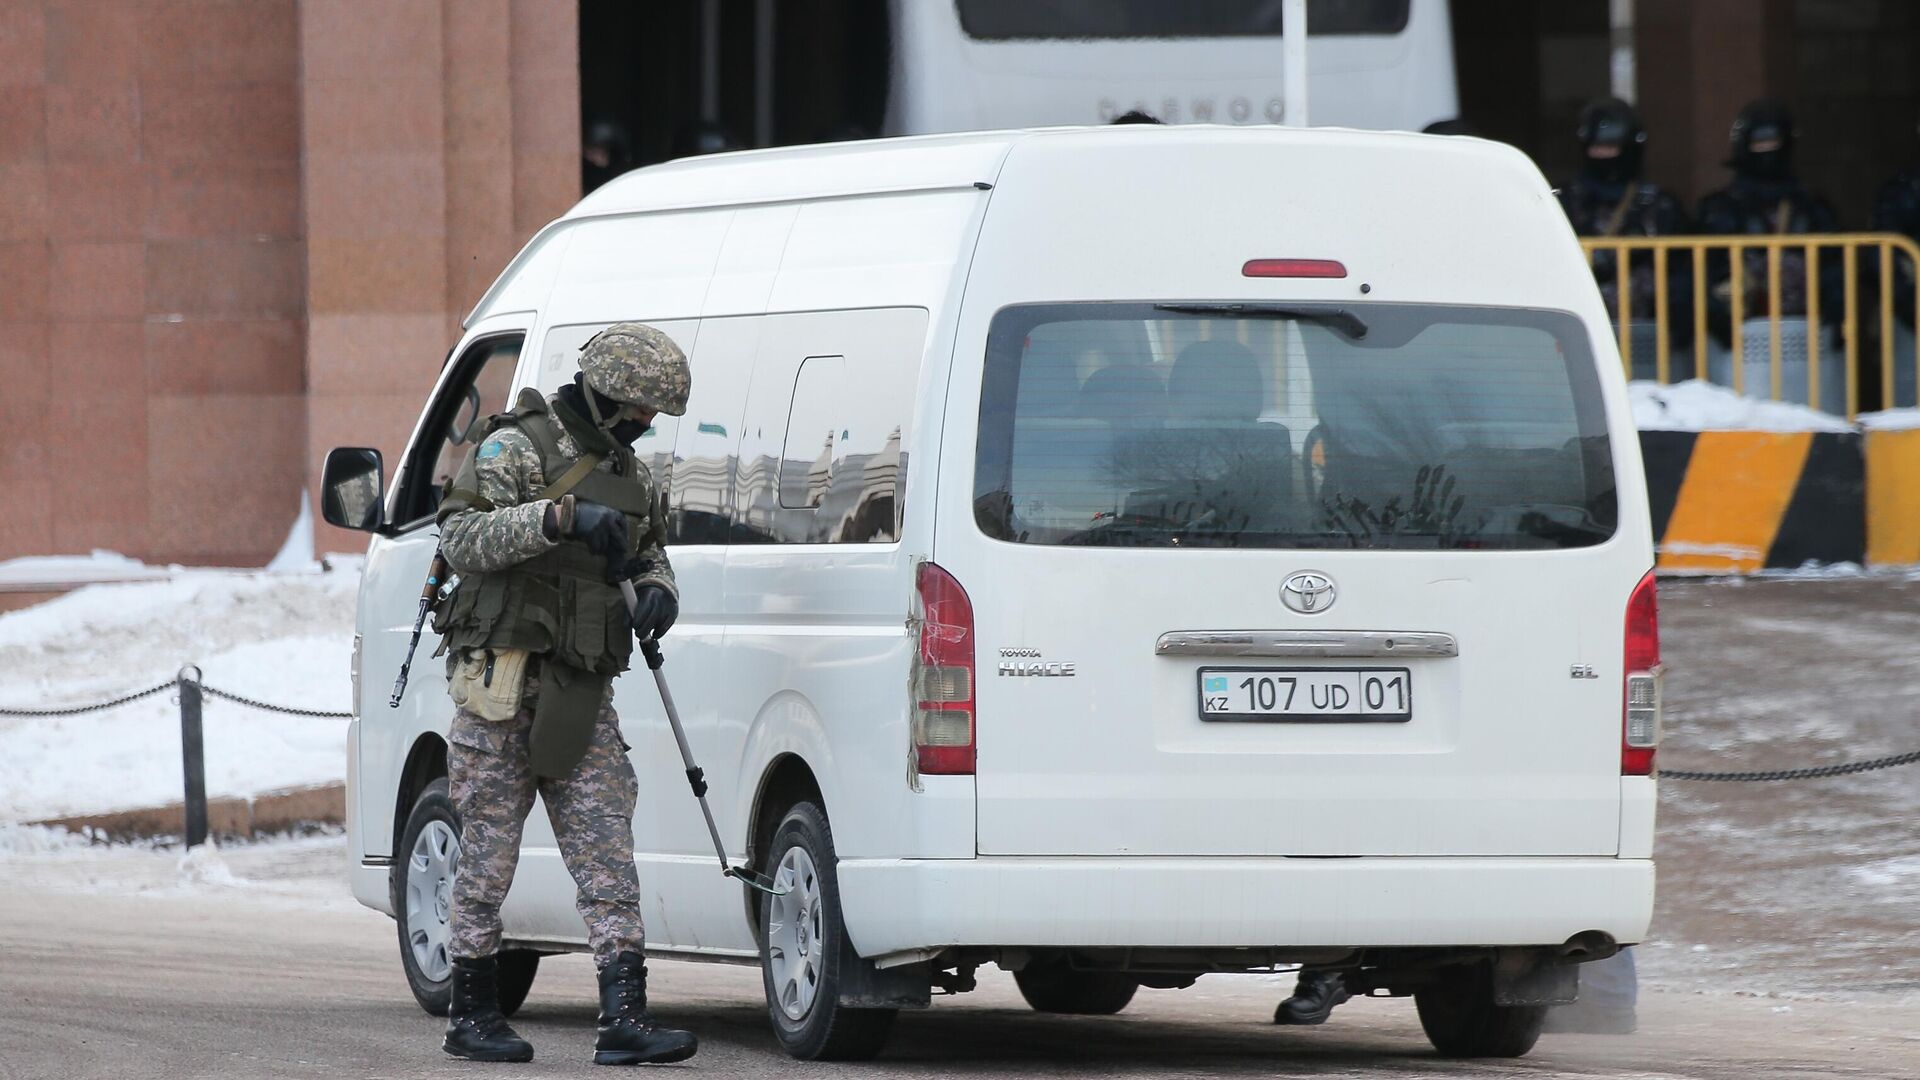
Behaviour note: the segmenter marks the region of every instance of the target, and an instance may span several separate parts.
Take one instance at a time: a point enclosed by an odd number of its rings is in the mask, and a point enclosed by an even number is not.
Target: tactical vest
[[[500,571],[462,576],[454,593],[437,614],[434,629],[442,634],[444,649],[523,649],[581,671],[612,675],[626,670],[635,644],[619,586],[608,583],[608,564],[579,542],[569,540],[546,552]],[[629,516],[629,545],[635,551],[654,510],[652,485],[628,448],[618,447],[617,473],[597,468],[578,474],[575,460],[562,453],[549,421],[550,407],[537,391],[527,389],[510,412],[490,418],[485,427],[486,436],[510,424],[528,437],[539,455],[551,498],[570,492],[575,498],[616,508]],[[437,515],[441,521],[461,509],[491,510],[495,507],[479,494],[476,453],[468,453]]]

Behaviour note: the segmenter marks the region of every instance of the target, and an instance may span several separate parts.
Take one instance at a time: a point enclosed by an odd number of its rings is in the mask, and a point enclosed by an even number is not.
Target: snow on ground
[[[1760,400],[1739,394],[1728,388],[1696,379],[1668,385],[1646,380],[1630,382],[1629,391],[1635,425],[1641,430],[1698,431],[1747,430],[1781,432],[1849,432],[1855,429],[1843,418],[1796,404]]]
[[[236,898],[308,909],[359,910],[340,871],[346,857],[343,832],[224,845],[209,842],[184,852],[168,843],[145,842],[97,845],[64,830],[28,825],[0,826],[0,863],[4,863],[8,884],[35,889],[90,894],[204,898]]]
[[[279,704],[334,712],[351,708],[349,670],[359,559],[333,557],[326,572],[316,568],[275,573],[174,568],[164,580],[89,586],[38,606],[0,615],[0,707],[46,708],[97,701],[171,680],[184,664],[198,664],[206,685]],[[175,695],[170,691],[103,712],[63,718],[0,718],[0,824],[172,803],[182,797],[179,714]],[[346,720],[288,717],[209,698],[203,712],[208,796],[242,796],[282,788],[343,780]]]
[[[1877,412],[1858,414],[1857,421],[1863,429],[1887,431],[1908,430],[1920,428],[1920,408],[1904,408]]]
[[[0,562],[0,586],[15,586],[26,590],[36,586],[55,588],[71,585],[115,581],[147,580],[167,577],[167,571],[110,551],[96,550],[89,555],[30,556]]]

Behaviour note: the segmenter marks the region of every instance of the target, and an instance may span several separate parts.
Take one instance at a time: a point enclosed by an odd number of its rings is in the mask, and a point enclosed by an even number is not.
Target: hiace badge
[[[1076,665],[1071,662],[1045,661],[1038,650],[1027,648],[1003,648],[998,651],[1001,659],[998,665],[998,675],[1004,677],[1014,676],[1055,677],[1076,677]]]

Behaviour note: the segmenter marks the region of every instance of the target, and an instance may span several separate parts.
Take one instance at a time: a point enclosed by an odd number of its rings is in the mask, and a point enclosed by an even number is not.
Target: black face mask
[[[1790,156],[1785,149],[1761,152],[1748,152],[1741,161],[1739,167],[1740,171],[1758,179],[1772,181],[1779,181],[1787,179],[1793,174]]]
[[[579,375],[573,383],[560,389],[560,395],[565,404],[580,416],[592,422],[596,415],[602,419],[615,415],[625,406],[591,389]],[[651,428],[651,424],[632,419],[622,419],[607,427],[603,422],[596,425],[618,444],[629,446]]]
[[[1636,179],[1639,173],[1642,147],[1636,142],[1613,143],[1618,147],[1618,153],[1612,157],[1594,157],[1589,154],[1583,159],[1582,170],[1585,175],[1599,182],[1620,185]]]
[[[630,446],[651,428],[651,424],[632,419],[620,421],[614,425],[610,431],[611,437],[620,444]]]

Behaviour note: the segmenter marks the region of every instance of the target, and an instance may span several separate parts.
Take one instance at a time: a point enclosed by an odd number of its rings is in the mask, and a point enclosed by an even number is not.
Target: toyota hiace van
[[[772,1026],[797,1057],[855,1057],[878,1051],[896,1012],[972,986],[981,964],[1010,969],[1033,1006],[1051,1012],[1116,1012],[1139,986],[1181,987],[1208,973],[1335,966],[1361,991],[1413,995],[1434,1045],[1454,1055],[1520,1055],[1532,1045],[1546,1005],[1574,997],[1578,965],[1641,939],[1651,917],[1659,663],[1648,508],[1619,358],[1585,259],[1539,172],[1518,150],[1482,140],[1341,131],[1138,126],[937,136],[729,154],[647,168],[615,180],[537,234],[477,303],[390,481],[372,451],[335,452],[322,486],[330,520],[372,530],[361,595],[347,808],[355,896],[397,918],[401,966],[423,1006],[444,1011],[448,968],[444,894],[459,847],[445,777],[450,706],[437,663],[422,661],[397,708],[387,702],[436,541],[433,511],[480,417],[572,378],[580,344],[615,320],[652,322],[683,346],[694,370],[691,404],[635,444],[664,491],[683,614],[664,644],[669,677],[730,855],[781,883],[772,898],[720,873],[654,688],[644,673],[619,680],[616,699],[642,791],[633,829],[652,953],[761,966]],[[570,878],[536,812],[505,914],[509,1005],[525,994],[540,955],[584,946]]]

